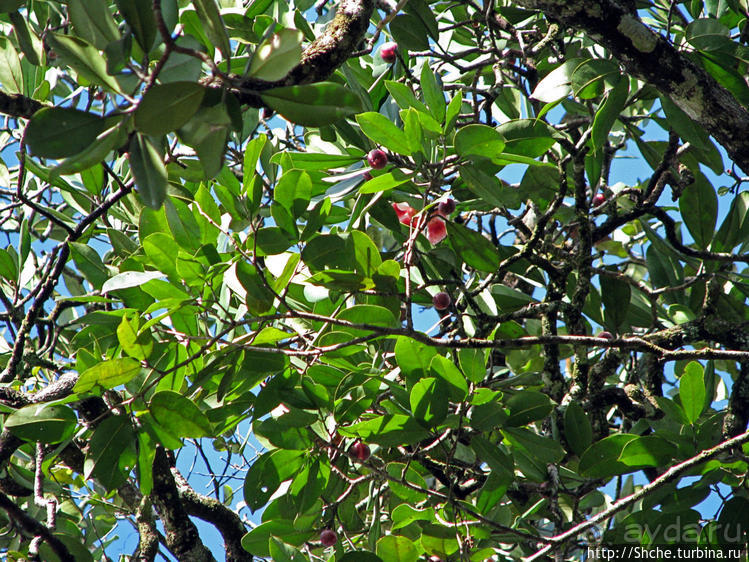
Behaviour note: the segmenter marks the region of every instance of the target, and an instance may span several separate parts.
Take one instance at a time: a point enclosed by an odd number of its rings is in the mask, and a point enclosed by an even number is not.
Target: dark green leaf
[[[366,112],[356,116],[356,121],[360,126],[364,134],[376,143],[383,146],[396,153],[407,155],[411,155],[411,150],[405,133],[395,125],[386,117],[380,113],[372,112]]]
[[[625,76],[619,80],[617,84],[609,91],[605,100],[596,113],[592,127],[591,140],[594,152],[602,150],[608,138],[609,133],[620,114],[625,107],[629,93],[629,79]]]
[[[718,198],[714,187],[700,171],[695,176],[695,182],[686,187],[679,200],[679,208],[684,219],[684,223],[698,246],[703,249],[708,248],[714,236],[718,212]]]
[[[505,402],[505,406],[510,409],[510,416],[506,421],[506,425],[511,426],[519,426],[526,425],[531,422],[545,418],[553,410],[553,405],[547,395],[537,391],[525,390],[513,395]]]
[[[19,409],[5,419],[4,427],[14,435],[22,439],[34,442],[39,441],[45,443],[57,443],[72,437],[77,427],[77,418],[74,410],[67,406],[61,405],[39,404],[32,404]]]
[[[423,422],[425,425],[433,427],[438,425],[445,419],[448,409],[448,404],[446,386],[440,379],[432,378],[428,377],[421,380],[414,385],[410,393],[410,400],[411,410],[416,418]]]
[[[110,389],[125,384],[134,378],[140,371],[140,363],[134,359],[126,358],[121,358],[101,362],[83,372],[76,383],[74,388],[74,392],[79,393],[83,393],[93,389],[98,386],[103,389]]]
[[[686,366],[684,373],[679,380],[679,395],[683,409],[690,424],[694,424],[702,412],[705,406],[705,399],[706,393],[703,368],[700,363],[693,361]]]
[[[97,140],[97,136],[105,130],[107,125],[105,120],[94,114],[70,108],[45,108],[36,112],[30,120],[26,130],[26,142],[32,154],[45,158],[62,158],[74,155],[88,148]]]
[[[350,90],[339,84],[330,82],[322,82],[310,85],[282,87],[263,91],[261,97],[265,103],[290,121],[307,126],[318,127],[330,124],[342,118],[361,111],[361,103],[358,97]]]
[[[605,478],[633,471],[634,469],[619,460],[626,445],[633,440],[638,439],[638,435],[626,434],[616,434],[605,438],[591,445],[580,457],[579,470],[581,475],[590,478]]]
[[[152,2],[149,0],[116,0],[117,7],[132,31],[141,47],[147,54],[153,46],[157,31]]]
[[[579,456],[592,444],[592,427],[589,419],[582,407],[578,402],[573,401],[568,404],[564,413],[564,425],[565,437],[572,450]]]
[[[147,135],[160,136],[176,130],[181,127],[197,112],[205,93],[205,89],[197,83],[191,82],[170,82],[170,83],[153,86],[143,97],[135,113],[135,122],[136,128]]]
[[[479,233],[469,229],[462,225],[447,221],[446,224],[448,236],[451,246],[462,260],[468,265],[481,271],[490,272],[495,271],[499,265],[500,259],[498,252],[492,243]]]
[[[340,427],[339,432],[345,435],[359,437],[367,442],[375,443],[385,446],[397,446],[414,444],[426,438],[430,433],[413,418],[399,414],[390,414],[382,416],[377,416],[369,420],[354,424],[347,427]]]
[[[429,48],[429,42],[425,25],[420,18],[409,14],[399,14],[390,23],[390,30],[395,40],[402,49],[411,50],[424,50]]]
[[[149,138],[141,134],[137,134],[132,137],[130,145],[130,156],[129,161],[141,200],[149,207],[156,209],[160,209],[166,197],[167,181],[167,172],[160,154]]]
[[[194,5],[208,39],[228,58],[231,54],[231,49],[228,35],[217,6],[215,0],[194,0]]]
[[[102,85],[115,92],[120,92],[120,86],[115,78],[108,74],[106,61],[96,48],[81,38],[54,33],[47,33],[46,40],[61,59],[75,70],[80,76],[94,83]]]
[[[153,395],[149,405],[149,409],[154,419],[174,436],[181,438],[198,438],[213,435],[213,428],[207,417],[194,402],[176,392],[168,390],[163,390]]]

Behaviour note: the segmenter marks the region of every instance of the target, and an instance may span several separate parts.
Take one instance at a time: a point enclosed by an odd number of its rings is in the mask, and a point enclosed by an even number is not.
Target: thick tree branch
[[[540,10],[549,17],[584,33],[608,49],[616,58],[620,60],[631,74],[650,83],[669,98],[716,139],[724,147],[735,163],[745,171],[749,171],[749,137],[745,134],[749,127],[749,111],[743,106],[705,70],[674,47],[666,37],[656,34],[640,20],[637,14],[614,0],[521,0],[517,3],[529,8]]]
[[[339,4],[336,15],[323,34],[307,47],[303,53],[300,63],[289,72],[283,79],[272,82],[250,78],[244,79],[241,83],[237,94],[241,103],[259,107],[263,104],[256,92],[276,87],[307,84],[325,80],[342,64],[349,58],[362,40],[369,25],[369,21],[374,9],[374,2],[370,0],[342,0]]]

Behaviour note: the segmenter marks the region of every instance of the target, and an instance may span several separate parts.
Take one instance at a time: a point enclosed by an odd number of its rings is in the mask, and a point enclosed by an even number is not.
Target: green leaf
[[[429,48],[429,42],[425,25],[420,18],[409,14],[399,14],[390,23],[390,32],[401,49],[412,50],[425,50]]]
[[[390,534],[383,537],[377,541],[376,552],[381,559],[394,562],[416,562],[421,554],[413,542],[410,538],[403,536]]]
[[[691,185],[687,186],[679,199],[679,208],[687,228],[698,246],[703,249],[708,248],[714,236],[718,213],[718,200],[715,188],[701,172],[696,172],[695,180]]]
[[[412,90],[407,85],[391,80],[386,80],[385,83],[386,88],[401,109],[414,108],[423,113],[428,113],[429,110],[424,103],[417,99]]]
[[[564,434],[567,442],[575,453],[579,456],[592,444],[592,425],[587,415],[579,403],[573,401],[568,404],[564,413]]]
[[[403,336],[399,336],[396,341],[395,352],[396,360],[401,371],[407,380],[415,380],[426,377],[429,372],[431,361],[438,354],[435,349],[413,339]]]
[[[46,40],[62,60],[76,71],[82,77],[89,81],[106,87],[112,91],[119,92],[120,86],[115,78],[108,75],[106,61],[95,47],[79,37],[68,36],[53,32],[46,35]]]
[[[459,129],[455,136],[454,142],[456,151],[459,155],[466,157],[471,156],[478,156],[491,159],[500,154],[503,150],[505,145],[505,141],[501,134],[497,132],[494,128],[478,124],[471,124]]]
[[[365,441],[382,445],[387,447],[414,444],[428,437],[429,433],[415,418],[401,414],[389,414],[382,416],[377,416],[371,419],[345,427],[339,427],[339,432],[344,435],[361,438]]]
[[[494,245],[487,239],[477,232],[469,229],[462,225],[447,221],[446,224],[449,242],[454,250],[463,261],[468,265],[481,271],[492,272],[496,270],[500,262],[500,257]]]
[[[270,290],[257,270],[253,265],[244,261],[238,261],[236,264],[236,276],[242,286],[246,292],[245,303],[251,314],[261,314],[270,310],[274,302],[275,296]]]
[[[549,73],[538,83],[531,96],[531,97],[544,103],[553,103],[567,97],[572,91],[572,86],[571,75],[580,63],[578,60],[571,60],[564,63]]]
[[[102,51],[110,43],[121,38],[114,20],[107,8],[107,4],[98,0],[68,0],[68,11],[72,24],[79,36]]]
[[[626,76],[621,78],[615,86],[609,91],[605,100],[596,113],[592,127],[591,140],[594,153],[602,150],[608,138],[609,133],[614,124],[625,107],[629,93],[629,80]]]
[[[13,12],[17,10],[25,4],[27,0],[0,0],[0,13],[4,13]]]
[[[445,384],[439,379],[428,377],[416,383],[411,390],[409,398],[411,409],[415,417],[429,427],[433,427],[439,425],[446,417],[448,410],[447,389]]]
[[[153,209],[160,209],[166,197],[167,181],[167,172],[160,154],[149,138],[141,134],[137,134],[132,137],[129,149],[129,162],[138,190],[140,197],[144,204]]]
[[[467,379],[474,383],[480,383],[487,376],[486,359],[486,354],[484,350],[466,348],[458,350],[458,359],[460,367]]]
[[[705,398],[706,394],[703,368],[700,363],[693,361],[686,366],[684,373],[679,380],[679,395],[681,403],[689,423],[693,425],[703,411],[705,406]]]
[[[147,91],[141,100],[135,113],[135,125],[138,130],[148,135],[155,136],[160,136],[176,130],[188,122],[198,110],[205,94],[205,88],[195,82],[172,82],[156,85]]]
[[[195,403],[178,393],[170,390],[163,390],[153,395],[149,405],[149,410],[156,421],[173,435],[179,438],[199,438],[213,435],[213,428],[206,415],[198,407]]]
[[[151,0],[116,0],[117,8],[129,26],[142,49],[147,53],[150,51],[154,44],[157,32],[155,19]]]
[[[634,469],[619,460],[626,445],[640,436],[631,434],[616,434],[607,437],[595,443],[583,452],[580,458],[579,471],[582,476],[589,478],[605,478],[633,471]]]
[[[716,19],[710,18],[705,18],[692,21],[687,25],[685,32],[685,37],[687,41],[698,50],[707,51],[713,51],[732,50],[731,33],[729,28],[725,26]]]
[[[430,372],[437,376],[446,384],[450,398],[457,402],[465,400],[468,393],[468,387],[466,379],[462,372],[456,367],[452,360],[446,358],[440,355],[436,355],[430,362]]]
[[[659,467],[668,466],[673,460],[677,452],[677,447],[668,441],[657,435],[649,435],[647,436],[640,436],[627,442],[619,456],[618,461],[630,467]]]
[[[201,21],[203,30],[212,44],[216,46],[223,54],[227,58],[231,56],[231,49],[228,34],[215,0],[195,0],[193,4]]]
[[[134,359],[126,358],[121,358],[101,362],[88,369],[81,374],[74,387],[74,392],[79,393],[85,393],[97,387],[104,389],[110,389],[125,384],[134,378],[140,371],[140,363]]]
[[[153,350],[154,343],[149,330],[139,334],[138,331],[138,323],[137,319],[130,320],[124,315],[117,329],[117,334],[120,344],[125,352],[131,357],[137,360],[144,360],[148,358]]]
[[[115,489],[124,483],[126,476],[120,465],[120,458],[127,449],[135,450],[135,433],[129,418],[122,415],[115,415],[106,418],[96,427],[90,439],[84,464],[84,473],[83,477],[87,480],[94,478],[108,489]]]
[[[505,402],[505,406],[510,409],[510,416],[505,423],[509,426],[522,426],[534,421],[544,419],[553,409],[553,405],[549,397],[539,391],[525,390],[513,395]]]
[[[126,271],[108,279],[103,285],[101,289],[102,293],[139,286],[153,279],[164,277],[164,273],[159,271],[149,271],[145,272],[133,271]]]
[[[330,124],[342,118],[361,111],[361,101],[351,90],[339,84],[330,82],[320,82],[312,85],[280,87],[263,91],[261,97],[265,103],[290,121],[304,126],[318,127]]]
[[[532,431],[523,428],[505,427],[501,431],[505,438],[512,444],[525,451],[529,456],[538,461],[544,463],[555,463],[560,461],[564,456],[564,451],[557,441],[549,438],[543,437]]]
[[[117,119],[115,123],[98,135],[91,144],[76,154],[64,159],[50,171],[50,178],[73,174],[85,171],[104,161],[112,151],[116,150],[126,144],[129,120],[125,119]]]
[[[24,85],[23,74],[20,61],[20,57],[13,44],[8,37],[0,37],[0,83],[5,91],[10,94],[24,94]]]
[[[388,191],[409,181],[413,176],[409,174],[406,174],[396,167],[390,172],[379,175],[367,181],[359,188],[359,192],[363,194],[368,194]]]
[[[445,119],[446,105],[443,89],[439,85],[429,64],[424,64],[421,71],[420,82],[424,99],[431,113],[439,123],[443,123]]]
[[[94,114],[70,108],[44,108],[34,113],[27,126],[26,133],[26,143],[33,155],[45,158],[62,158],[74,155],[90,147],[107,127],[106,120]]]
[[[405,155],[411,155],[411,150],[408,140],[404,132],[395,125],[388,118],[381,114],[376,112],[366,112],[355,116],[356,120],[364,134],[373,141],[378,144],[387,148],[393,152]]]
[[[471,439],[470,444],[478,459],[487,464],[492,470],[492,472],[504,478],[508,478],[512,480],[514,468],[513,460],[511,456],[507,455],[498,445],[492,443],[484,437],[475,434]]]
[[[72,437],[77,427],[77,418],[74,410],[67,406],[61,405],[39,404],[32,404],[21,408],[10,415],[5,419],[4,428],[10,431],[15,436],[28,441],[48,443],[58,443]]]
[[[626,318],[631,295],[631,287],[627,282],[621,279],[602,275],[600,278],[602,300],[604,309],[604,317],[610,328],[616,331],[624,322]]]
[[[301,551],[290,545],[285,543],[277,537],[271,536],[269,544],[269,555],[274,562],[305,562],[309,559],[303,555]]]
[[[176,268],[176,258],[180,249],[172,237],[162,232],[156,232],[147,236],[143,241],[143,248],[151,263],[160,271],[175,279],[179,278]]]
[[[724,251],[729,250],[738,244],[743,243],[749,238],[749,191],[743,191],[733,198],[731,206],[716,235],[713,247],[714,251]]]
[[[497,177],[484,171],[480,162],[467,162],[460,166],[460,176],[470,190],[482,200],[498,208],[507,207],[514,208],[518,208],[520,200],[518,190],[508,185],[501,183]]]
[[[556,138],[559,134],[556,130],[543,121],[535,119],[516,119],[501,124],[496,129],[505,139],[504,153],[520,155],[532,158],[536,158],[541,156],[556,143]]]
[[[274,33],[267,38],[257,47],[247,76],[269,81],[279,80],[287,75],[301,60],[303,35],[301,31],[294,29],[284,29],[277,33]]]
[[[245,478],[244,485],[244,497],[248,506],[253,512],[265,505],[270,497],[276,492],[281,483],[293,476],[304,464],[303,451],[277,449],[263,454],[252,464]]]

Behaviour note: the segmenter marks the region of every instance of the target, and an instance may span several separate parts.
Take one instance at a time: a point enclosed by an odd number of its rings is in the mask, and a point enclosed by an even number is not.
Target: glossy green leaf
[[[414,385],[410,393],[410,400],[411,410],[416,418],[429,427],[437,426],[445,419],[448,409],[448,404],[446,386],[440,379],[428,377],[421,380]]]
[[[458,359],[461,370],[466,375],[467,379],[474,383],[479,383],[487,376],[486,359],[486,354],[484,350],[480,349],[470,349],[466,348],[458,350]]]
[[[420,83],[425,101],[432,115],[439,123],[443,123],[445,119],[446,105],[443,89],[438,82],[429,64],[423,64],[422,71],[420,77]]]
[[[131,320],[124,316],[117,329],[117,334],[120,344],[127,355],[137,360],[144,360],[150,356],[154,345],[153,339],[149,330],[138,334],[138,323],[136,319]]]
[[[628,434],[616,434],[607,437],[595,443],[583,452],[580,458],[579,469],[581,475],[590,478],[604,478],[630,472],[634,469],[619,460],[626,445],[633,440],[638,439],[638,435]]]
[[[117,120],[95,138],[92,143],[79,152],[64,159],[50,171],[50,178],[82,172],[102,162],[113,152],[126,144],[128,131],[128,120]]]
[[[47,443],[57,443],[68,439],[75,433],[77,426],[77,418],[74,410],[66,405],[33,404],[21,408],[11,414],[5,419],[4,428],[10,431],[15,436],[28,441]]]
[[[141,134],[137,134],[132,137],[129,149],[130,156],[129,161],[140,197],[144,204],[153,209],[159,209],[162,205],[166,196],[167,183],[167,172],[160,154],[149,138]]]
[[[430,362],[430,372],[441,379],[446,385],[449,396],[453,401],[461,401],[466,398],[468,391],[468,386],[465,376],[456,366],[452,360],[440,355],[436,355]]]
[[[592,128],[591,137],[591,141],[594,152],[603,150],[611,130],[615,122],[625,107],[629,93],[629,79],[625,76],[609,91],[604,102],[601,105],[595,116]]]
[[[5,91],[10,94],[22,94],[24,91],[24,80],[19,55],[13,44],[8,37],[0,37],[0,83]]]
[[[618,461],[630,467],[660,467],[669,465],[673,461],[677,450],[676,446],[657,435],[649,435],[645,436],[640,436],[627,442],[618,458]]]
[[[225,57],[231,56],[231,48],[228,35],[215,0],[195,0],[194,5],[201,22],[203,25],[203,29],[209,40],[222,52]]]
[[[554,103],[568,96],[572,91],[572,86],[571,75],[580,62],[572,60],[564,63],[545,76],[536,86],[531,97],[545,103]]]
[[[69,0],[68,5],[68,12],[74,28],[79,35],[97,48],[102,50],[110,43],[119,39],[120,35],[114,20],[109,11],[106,4],[98,0]]]
[[[622,306],[623,303],[630,303],[631,291],[630,285],[624,280],[604,275],[600,277],[601,291],[604,310],[604,316],[609,327],[616,331],[623,324],[627,314],[627,306]]]
[[[560,461],[564,456],[564,451],[557,441],[539,435],[533,431],[522,428],[506,427],[501,430],[505,438],[513,445],[518,447],[536,460],[543,463],[555,463]]]
[[[285,29],[271,35],[256,48],[249,71],[249,76],[260,79],[270,81],[280,80],[301,61],[303,33],[295,29]]]
[[[406,174],[399,169],[395,168],[390,172],[376,176],[362,184],[359,190],[360,193],[367,194],[383,192],[388,191],[409,181],[413,177],[409,174]]]
[[[452,247],[461,259],[468,265],[481,271],[490,272],[496,270],[500,262],[499,254],[493,244],[486,238],[477,232],[469,229],[462,225],[456,224],[451,221],[447,221],[446,224],[449,242]]]
[[[366,112],[356,116],[356,120],[365,135],[378,144],[396,153],[407,155],[411,154],[410,146],[405,133],[394,124],[388,118],[381,114],[376,112]]]
[[[135,450],[135,434],[130,420],[127,416],[116,415],[105,418],[95,429],[90,439],[84,465],[84,479],[94,478],[101,484],[110,489],[116,488],[122,485],[126,478],[126,474],[120,465],[120,459],[124,451],[128,449]]]
[[[173,435],[180,438],[194,438],[207,437],[213,434],[213,428],[206,415],[194,402],[178,393],[170,390],[165,390],[155,393],[149,402],[149,410],[155,420]]]
[[[107,127],[106,121],[100,117],[94,114],[70,108],[44,108],[33,115],[26,129],[26,143],[33,155],[45,158],[62,158],[74,155],[90,147]]]
[[[369,420],[357,423],[344,428],[340,428],[339,432],[345,435],[356,436],[367,442],[375,443],[385,446],[394,446],[414,444],[426,438],[430,433],[414,418],[400,414],[388,414],[383,416],[376,416]]]
[[[567,442],[575,453],[579,456],[592,444],[592,425],[587,415],[581,405],[577,401],[572,401],[567,406],[564,413],[564,434]]]
[[[505,141],[502,135],[493,128],[485,125],[473,124],[460,128],[455,136],[454,141],[456,152],[462,156],[478,156],[491,159],[501,153],[505,146]]]
[[[704,410],[706,394],[703,366],[697,362],[693,361],[686,366],[684,373],[679,380],[679,395],[683,409],[690,424],[694,424]]]
[[[149,0],[116,0],[117,7],[127,23],[131,28],[136,39],[143,50],[148,53],[153,47],[157,32],[156,23],[153,11],[152,2]]]
[[[718,213],[718,198],[714,187],[699,171],[695,176],[695,182],[686,187],[679,200],[679,208],[687,228],[699,247],[705,249],[709,246],[714,236]]]
[[[197,111],[205,94],[205,89],[197,83],[191,82],[169,82],[171,83],[156,85],[148,90],[141,100],[135,113],[135,125],[138,130],[148,135],[155,136],[160,136],[176,130],[186,124]]]
[[[424,50],[429,48],[429,43],[427,29],[420,18],[409,14],[399,14],[390,23],[390,30],[395,40],[402,49],[413,50]]]
[[[134,378],[140,371],[140,363],[134,359],[126,358],[121,358],[101,362],[81,373],[78,380],[75,385],[74,392],[79,393],[87,392],[97,387],[104,389],[110,389],[125,384]]]
[[[394,562],[416,562],[419,557],[419,551],[413,541],[405,536],[393,535],[388,535],[381,538],[377,541],[376,551],[378,556],[382,559]]]
[[[330,124],[342,118],[356,113],[361,110],[361,101],[352,91],[339,84],[330,82],[321,82],[310,85],[281,87],[263,91],[261,97],[265,103],[290,121],[302,125],[316,127]]]
[[[95,47],[81,38],[52,32],[46,35],[46,40],[60,58],[86,80],[106,87],[115,92],[120,92],[120,86],[116,79],[108,74],[106,61]]]
[[[743,191],[733,198],[729,211],[718,230],[713,246],[716,251],[729,250],[738,244],[745,242],[749,236],[749,191]]]
[[[525,425],[531,422],[543,419],[552,411],[553,405],[548,396],[538,391],[526,390],[513,395],[505,402],[505,406],[510,410],[510,415],[505,423],[509,426],[520,426]]]

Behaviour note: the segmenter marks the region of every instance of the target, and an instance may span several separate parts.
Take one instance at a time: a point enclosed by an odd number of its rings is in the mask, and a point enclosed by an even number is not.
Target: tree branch
[[[545,546],[526,559],[525,562],[531,562],[543,556],[550,550],[555,548],[590,528],[605,521],[617,513],[648,495],[663,485],[674,480],[690,469],[734,447],[739,446],[749,441],[749,432],[745,432],[712,448],[702,451],[698,454],[672,467],[650,483],[644,486],[638,491],[614,503],[608,509],[560,534],[550,538],[550,543]]]
[[[621,61],[630,73],[650,83],[667,96],[696,122],[717,139],[737,165],[749,172],[749,136],[745,135],[749,127],[749,111],[743,106],[704,69],[676,49],[667,38],[656,33],[644,24],[634,11],[630,12],[615,0],[519,0],[519,4],[527,8],[540,10],[553,20],[559,21],[570,27],[581,31],[606,48]]]

